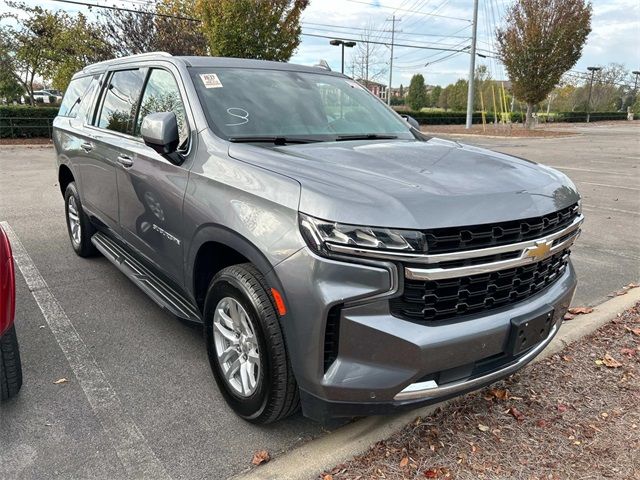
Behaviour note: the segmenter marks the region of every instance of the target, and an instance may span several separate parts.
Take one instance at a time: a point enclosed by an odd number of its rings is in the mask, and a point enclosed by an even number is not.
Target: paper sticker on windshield
[[[223,86],[218,76],[214,72],[209,74],[200,74],[201,79],[206,89],[213,88],[222,88]]]
[[[354,88],[358,88],[362,89],[363,88],[360,84],[355,81],[348,79],[344,81],[349,85]]]

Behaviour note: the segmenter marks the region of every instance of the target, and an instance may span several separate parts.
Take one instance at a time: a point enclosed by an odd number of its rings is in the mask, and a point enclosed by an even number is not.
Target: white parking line
[[[168,474],[149,446],[145,438],[135,423],[126,413],[119,398],[64,311],[53,295],[34,263],[19,239],[8,223],[3,221],[0,224],[6,232],[12,245],[14,260],[24,278],[48,325],[71,367],[95,414],[106,433],[128,477],[138,479],[171,479]]]
[[[614,208],[598,206],[594,205],[587,204],[583,204],[583,209],[591,211],[601,210],[632,215],[639,216],[640,212]]]
[[[582,181],[576,181],[577,183],[591,185],[597,186],[608,187],[617,189],[621,189],[635,191],[640,191],[640,188],[628,187],[615,185],[598,183]]]
[[[556,165],[547,165],[553,168],[561,170],[571,170],[587,172],[603,174],[608,174],[628,176],[629,174],[627,173],[612,171],[588,169],[576,167],[572,167]]]

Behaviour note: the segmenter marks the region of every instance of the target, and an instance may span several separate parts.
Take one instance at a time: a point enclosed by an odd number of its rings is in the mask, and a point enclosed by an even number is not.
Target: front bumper
[[[417,323],[390,315],[389,298],[399,294],[402,287],[397,265],[390,262],[349,263],[317,256],[305,248],[277,266],[275,272],[283,286],[289,311],[282,322],[293,369],[300,387],[303,412],[307,417],[322,420],[332,417],[382,414],[433,403],[474,390],[507,376],[531,361],[551,340],[560,327],[576,286],[575,272],[570,262],[562,276],[546,289],[527,299],[507,307],[461,318],[424,323]],[[551,309],[553,313],[551,333],[545,340],[516,358],[506,353],[512,318]],[[337,312],[337,354],[327,365],[328,319]]]

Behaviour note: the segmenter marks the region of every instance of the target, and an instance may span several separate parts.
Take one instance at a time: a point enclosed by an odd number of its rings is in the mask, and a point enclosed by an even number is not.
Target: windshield
[[[312,141],[347,139],[351,137],[415,139],[407,123],[389,111],[387,107],[356,82],[347,78],[318,73],[311,73],[277,70],[238,68],[211,68],[194,68],[192,75],[199,97],[213,130],[231,140],[253,137],[277,137],[296,140],[303,138]]]

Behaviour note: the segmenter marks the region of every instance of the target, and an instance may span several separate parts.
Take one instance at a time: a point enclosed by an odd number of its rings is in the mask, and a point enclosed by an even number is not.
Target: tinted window
[[[128,70],[114,72],[105,91],[101,111],[98,119],[97,126],[123,133],[129,134],[133,134],[134,126],[134,120],[136,113],[141,91],[143,86],[146,70]]]
[[[136,127],[135,135],[140,135],[140,130],[143,118],[149,114],[159,112],[173,112],[176,116],[179,129],[180,146],[186,142],[188,135],[188,129],[185,116],[185,110],[177,84],[172,74],[167,71],[154,68],[151,72],[141,101],[140,110]]]
[[[92,78],[91,76],[82,77],[74,79],[70,82],[63,100],[60,106],[58,113],[59,116],[70,117],[75,117],[77,114],[79,106],[89,85]],[[40,93],[34,91],[34,95]]]

